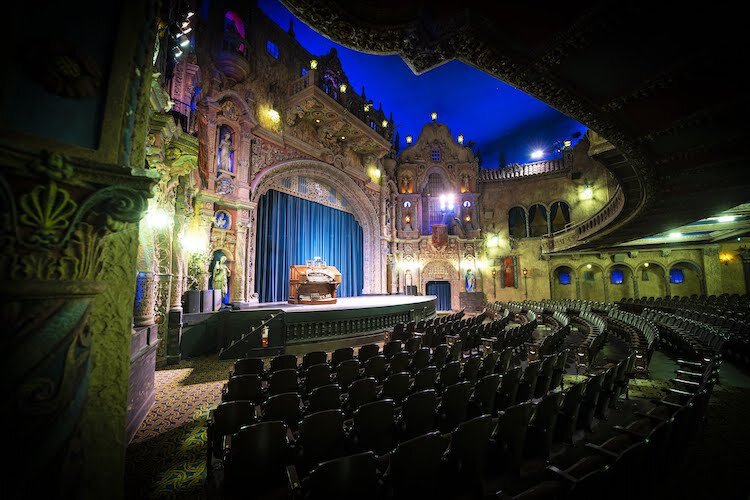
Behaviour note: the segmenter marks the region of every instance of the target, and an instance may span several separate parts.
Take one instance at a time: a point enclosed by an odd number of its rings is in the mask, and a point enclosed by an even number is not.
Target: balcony
[[[359,95],[349,89],[342,93],[340,88],[332,88],[323,82],[319,71],[310,69],[308,73],[290,84],[288,90],[287,108],[289,111],[287,125],[293,128],[303,120],[313,125],[322,141],[336,141],[360,154],[373,155],[380,158],[390,150],[394,124],[383,121],[388,119],[383,112],[375,109]]]
[[[232,79],[237,82],[245,80],[250,74],[250,67],[248,59],[248,41],[235,33],[225,32],[221,41],[221,45],[215,57],[217,66],[227,77]]]
[[[495,182],[529,177],[542,175],[559,173],[568,171],[571,167],[571,163],[564,158],[555,159],[523,164],[510,165],[496,169],[480,169],[479,178],[481,182]]]

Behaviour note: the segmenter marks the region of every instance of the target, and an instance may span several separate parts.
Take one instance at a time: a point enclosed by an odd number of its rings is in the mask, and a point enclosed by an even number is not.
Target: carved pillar
[[[235,248],[235,268],[232,276],[231,299],[234,302],[247,302],[247,273],[246,271],[248,254],[247,249],[249,214],[248,210],[238,210],[236,225],[237,236]]]
[[[249,219],[247,228],[248,232],[246,258],[246,293],[247,301],[251,303],[258,303],[258,295],[255,286],[256,243],[256,238],[257,224],[256,220],[257,212],[257,203],[251,201],[251,207],[248,212]]]
[[[580,300],[581,296],[581,288],[580,279],[578,275],[576,273],[575,280],[575,298]]]
[[[631,278],[632,276],[634,299],[638,299],[640,296],[638,283],[636,277],[636,272],[633,272]]]
[[[153,272],[142,271],[138,273],[136,280],[136,292],[134,304],[133,318],[135,327],[149,326],[154,324],[154,315],[157,295],[156,290],[156,279]]]
[[[719,259],[719,244],[713,244],[705,247],[703,251],[703,272],[701,277],[700,269],[696,271],[701,281],[701,293],[708,295],[714,294],[717,295],[723,293],[721,280],[722,272],[721,263]]]
[[[82,419],[89,389],[91,348],[101,325],[91,321],[98,297],[112,292],[100,279],[112,268],[102,257],[112,250],[107,239],[119,231],[137,234],[137,222],[145,208],[150,180],[132,177],[129,170],[91,162],[75,163],[58,154],[43,153],[37,157],[27,152],[1,147],[0,201],[5,215],[0,223],[3,250],[0,256],[0,289],[5,327],[1,355],[4,368],[2,411],[8,421],[14,422],[12,432],[7,433],[7,446],[21,454],[9,464],[10,486],[6,491],[12,497],[52,491],[61,497],[79,497],[87,451],[84,447]],[[136,255],[133,251],[125,282],[123,288],[132,293]],[[125,311],[130,321],[130,304]]]

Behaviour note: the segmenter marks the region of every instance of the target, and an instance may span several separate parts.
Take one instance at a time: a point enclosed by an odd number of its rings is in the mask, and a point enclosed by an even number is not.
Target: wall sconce
[[[470,222],[471,221],[471,217],[472,216],[469,215],[465,216],[465,220],[466,222]]]
[[[491,272],[493,279],[496,278],[497,273],[497,269],[493,268]]]
[[[459,144],[463,144],[464,142],[464,136],[462,134],[457,136],[457,141]]]
[[[593,198],[593,189],[590,185],[585,185],[581,190],[579,194],[579,198],[581,201],[590,200]]]
[[[566,140],[562,143],[564,144],[564,148],[570,148],[572,143],[571,140]]]
[[[411,135],[407,135],[406,138],[406,142],[407,144],[411,144],[413,140],[413,137]]]
[[[523,268],[522,271],[523,276],[526,277],[528,274],[528,270],[525,268]]]
[[[380,169],[376,167],[372,167],[369,172],[371,180],[375,183],[376,183],[380,180],[381,174],[382,176]]]
[[[411,218],[410,215],[406,215],[404,220],[405,220],[406,223],[410,223],[411,222]]]
[[[648,268],[650,264],[647,262],[642,265],[646,268]]]
[[[437,120],[437,116],[438,116],[437,112],[433,112],[432,111],[431,116],[432,121],[436,121]]]
[[[339,89],[341,93],[346,93],[347,89],[347,85],[343,83],[341,83]]]
[[[728,266],[734,258],[733,254],[732,254],[728,252],[724,252],[720,253],[719,258],[721,263]]]
[[[280,117],[279,112],[273,109],[268,109],[267,114],[269,118],[273,123],[278,124],[280,121]]]
[[[587,263],[586,268],[590,270],[592,268],[592,264],[588,264]]]
[[[314,59],[310,61],[310,69],[314,70],[317,69],[318,65],[318,61],[315,59]]]

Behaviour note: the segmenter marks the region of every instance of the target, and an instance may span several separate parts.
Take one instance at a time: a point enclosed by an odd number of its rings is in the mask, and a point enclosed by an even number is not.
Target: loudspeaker
[[[186,314],[192,314],[201,312],[201,291],[195,290],[192,290],[185,292],[184,296],[185,304],[185,308],[184,310]]]

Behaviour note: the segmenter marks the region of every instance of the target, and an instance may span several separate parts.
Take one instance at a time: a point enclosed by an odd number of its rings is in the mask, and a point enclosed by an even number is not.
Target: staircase
[[[227,346],[220,349],[219,356],[219,360],[239,359],[249,357],[255,357],[270,356],[278,354],[279,349],[283,350],[284,344],[283,334],[284,330],[283,315],[284,311],[273,311],[257,325],[253,327],[239,338],[234,340]],[[269,326],[268,342],[266,348],[262,344],[262,330],[265,326]]]

